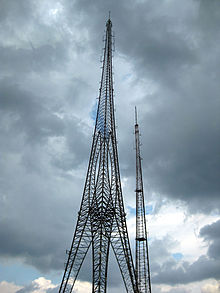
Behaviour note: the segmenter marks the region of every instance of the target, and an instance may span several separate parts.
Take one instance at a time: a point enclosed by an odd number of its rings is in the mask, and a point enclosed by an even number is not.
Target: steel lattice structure
[[[136,259],[135,266],[137,281],[137,285],[140,293],[151,293],[151,288],[150,271],[149,262],[148,241],[146,223],[145,210],[144,197],[143,186],[142,171],[140,151],[140,140],[139,127],[137,121],[137,111],[135,106],[135,135],[136,157]]]
[[[62,281],[60,287],[59,292],[72,292],[74,284],[89,248],[92,247],[93,277],[92,292],[106,292],[107,288],[107,280],[109,249],[111,245],[113,250],[123,278],[125,287],[127,292],[138,292],[135,271],[130,246],[126,222],[126,217],[123,200],[120,177],[116,138],[114,110],[113,89],[112,64],[112,23],[110,19],[106,22],[106,31],[102,73],[95,127],[89,163],[81,205],[70,251],[67,252],[68,256]]]

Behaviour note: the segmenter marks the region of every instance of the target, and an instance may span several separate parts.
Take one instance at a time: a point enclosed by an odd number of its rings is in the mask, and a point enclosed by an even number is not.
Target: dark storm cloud
[[[211,225],[204,226],[200,231],[200,236],[204,238],[206,241],[210,242],[208,250],[208,254],[210,258],[217,259],[219,260],[220,258],[220,220],[216,222],[211,224]]]
[[[32,147],[32,154],[35,158],[34,163],[31,157],[31,163],[24,165],[23,160],[19,160],[18,154],[12,153],[5,154],[5,160],[1,159],[1,165],[4,170],[1,171],[1,192],[0,196],[1,208],[1,214],[0,231],[1,235],[0,256],[9,258],[18,257],[24,260],[24,262],[33,266],[44,272],[53,269],[63,269],[64,254],[67,244],[62,240],[68,238],[69,243],[71,239],[72,221],[76,219],[73,216],[77,211],[79,203],[78,199],[82,189],[76,188],[77,182],[82,184],[81,179],[77,179],[73,176],[65,177],[60,173],[59,169],[51,174],[50,161],[47,155],[44,154],[43,159],[41,153],[46,150],[41,147],[38,151]],[[71,199],[75,199],[71,204],[67,204]],[[5,181],[10,175],[10,181]],[[59,186],[62,182],[62,188]]]
[[[79,1],[75,6],[86,16],[82,20],[81,24],[88,27],[92,35],[99,34],[99,27],[106,17],[106,11],[111,10],[114,29],[116,30],[116,48],[133,67],[133,73],[136,77],[136,86],[145,82],[151,82],[155,87],[155,92],[146,94],[146,96],[138,101],[141,117],[140,122],[143,142],[142,155],[144,157],[145,177],[152,191],[168,197],[185,201],[188,205],[191,211],[200,211],[207,212],[220,207],[219,195],[220,189],[219,173],[220,159],[219,153],[220,145],[219,133],[220,121],[219,115],[220,103],[219,95],[220,89],[218,78],[220,73],[219,54],[220,47],[219,38],[219,30],[220,20],[219,13],[220,5],[219,1],[189,1],[180,8],[175,1],[166,2],[162,1],[160,8],[154,1],[136,2],[111,2],[95,1],[97,2]],[[127,168],[126,175],[133,174],[133,167],[129,164],[131,153],[127,148],[130,137],[126,136],[122,144],[122,162]],[[128,122],[123,112],[118,109],[118,115]]]
[[[81,151],[88,152],[87,136],[79,131],[84,128],[79,126],[83,123],[78,119],[72,116],[64,120],[57,115],[57,99],[43,96],[40,90],[33,94],[32,89],[26,90],[24,84],[19,84],[12,78],[8,77],[0,81],[0,100],[1,126],[0,131],[1,139],[0,143],[1,153],[1,179],[0,183],[1,189],[0,196],[1,208],[0,235],[1,233],[0,256],[4,258],[20,257],[26,263],[35,267],[44,272],[63,268],[64,254],[67,244],[62,240],[67,238],[71,239],[72,234],[66,231],[72,231],[72,216],[79,205],[82,188],[77,188],[78,183],[83,186],[79,175],[65,174],[64,170],[77,170],[78,164],[82,164],[84,158],[81,155]],[[73,200],[68,205],[69,198],[77,198],[75,207]],[[68,161],[68,167],[65,166]]]
[[[1,153],[0,162],[1,166],[0,195],[0,235],[1,233],[0,254],[1,258],[20,258],[26,264],[36,267],[39,271],[62,270],[65,257],[65,252],[71,241],[74,217],[78,210],[82,193],[85,171],[82,180],[79,167],[87,161],[89,153],[88,133],[91,129],[80,114],[81,109],[77,100],[81,98],[78,89],[79,83],[83,84],[81,95],[88,89],[87,83],[78,77],[71,76],[71,83],[67,67],[72,61],[69,55],[73,49],[68,41],[69,33],[62,29],[64,24],[56,27],[45,22],[43,12],[49,13],[46,8],[42,10],[41,16],[38,2],[12,1],[3,1],[1,5],[0,54],[1,69],[0,92],[0,145]],[[84,94],[82,102],[89,107],[91,102],[87,102],[87,98]],[[80,73],[79,67],[76,74]],[[74,74],[77,69],[73,68]]]
[[[1,89],[0,96],[0,110],[2,113],[2,118],[8,119],[8,122],[11,123],[10,133],[24,133],[29,143],[41,143],[41,140],[50,136],[59,136],[63,135],[63,127],[64,129],[63,121],[56,116],[52,113],[43,105],[42,100],[42,96],[39,100],[39,97],[35,96],[30,92],[27,92],[21,89],[9,79],[3,79],[0,84]]]
[[[79,1],[75,6],[87,15],[83,20],[83,26],[88,24],[92,34],[98,33],[100,36],[99,27],[107,17],[107,11],[111,9],[113,24],[113,29],[116,29],[116,47],[121,53],[125,54],[125,58],[131,61],[134,66],[135,72],[141,74],[136,77],[138,80],[142,74],[142,79],[147,77],[157,82],[162,82],[167,86],[168,81],[175,87],[174,79],[176,83],[182,68],[188,65],[196,63],[197,60],[195,52],[191,47],[191,43],[187,39],[189,33],[186,29],[190,29],[190,24],[192,21],[192,14],[190,10],[194,10],[194,4],[192,0],[183,8],[183,12],[175,16],[175,13],[178,8],[175,3],[165,4],[163,0],[159,8],[157,3],[152,1],[145,1],[140,3],[132,1],[122,1],[119,3],[116,1],[108,2],[98,1],[94,2],[84,1]],[[94,15],[97,17],[90,17]]]
[[[21,89],[18,85],[8,84],[8,80],[3,80],[1,84],[0,106],[1,118],[1,151],[4,156],[0,158],[1,164],[1,191],[0,195],[1,205],[1,211],[0,232],[2,236],[0,247],[0,255],[4,257],[22,257],[26,263],[34,266],[43,271],[63,268],[64,253],[66,245],[62,240],[66,236],[66,223],[71,224],[72,220],[73,209],[78,209],[79,201],[77,206],[66,204],[71,197],[79,199],[83,188],[72,187],[80,181],[82,187],[81,177],[77,178],[72,175],[67,176],[63,171],[66,163],[62,159],[64,155],[69,163],[68,170],[74,170],[82,161],[81,150],[87,151],[86,137],[83,133],[79,135],[78,119],[65,121],[53,113],[53,108],[47,100],[46,104],[42,103],[43,97],[35,96],[31,93]],[[63,140],[63,147],[57,153],[55,141],[59,138]],[[51,145],[50,139],[56,139]],[[54,160],[61,162],[54,165]],[[77,147],[73,149],[74,142]]]
[[[166,284],[174,285],[177,284],[186,284],[192,282],[200,281],[206,279],[213,278],[217,280],[220,278],[220,261],[218,260],[210,259],[205,256],[201,256],[197,261],[190,265],[188,262],[183,263],[182,265],[177,267],[175,261],[171,262],[167,262],[162,265],[157,271],[157,275],[152,277],[153,283]]]
[[[219,173],[220,159],[219,155],[220,143],[219,134],[220,120],[219,116],[220,103],[219,94],[220,90],[219,83],[216,77],[219,73],[219,60],[217,52],[220,47],[219,42],[214,42],[218,37],[218,30],[212,32],[213,46],[210,50],[204,40],[203,30],[195,24],[201,21],[195,11],[195,18],[188,19],[189,23],[184,23],[182,30],[174,33],[168,30],[171,29],[169,21],[159,27],[154,25],[155,21],[160,22],[157,17],[153,19],[152,36],[160,41],[160,51],[157,56],[157,49],[153,50],[137,51],[136,55],[137,60],[136,67],[141,73],[145,73],[147,78],[153,79],[158,87],[156,94],[146,96],[140,103],[141,111],[145,112],[141,122],[144,164],[146,180],[153,190],[172,198],[182,199],[187,202],[191,210],[196,211],[200,210],[207,211],[211,209],[220,207],[219,196],[220,188]],[[153,39],[148,43],[147,34],[142,35],[142,42],[149,46],[158,47]],[[177,21],[170,16],[172,25]],[[210,13],[206,18],[213,18]],[[191,35],[188,41],[186,34]],[[187,28],[187,34],[183,29]],[[145,111],[141,109],[145,106]],[[202,35],[201,39],[197,36]],[[196,40],[197,45],[193,44]],[[152,109],[148,111],[148,107]]]
[[[148,181],[155,189],[159,193],[186,201],[191,209],[207,211],[214,208],[219,208],[219,196],[220,184],[218,178],[220,162],[219,154],[220,142],[218,130],[220,124],[219,117],[219,110],[220,103],[213,97],[206,97],[199,95],[200,99],[196,98],[191,100],[188,99],[182,100],[177,99],[173,104],[164,104],[157,108],[157,112],[147,114],[142,124],[151,126],[146,129],[142,137],[147,150],[144,154],[145,156],[144,164],[147,171],[145,174]]]
[[[31,42],[28,44],[27,42],[27,48],[23,48],[7,47],[0,47],[0,57],[1,67],[4,72],[8,74],[11,73],[17,73],[21,74],[26,73],[30,73],[32,70],[43,73],[45,71],[58,69],[60,70],[65,66],[64,59],[66,57],[65,48],[62,43],[57,43],[53,46],[49,44],[46,44],[42,46],[35,48]],[[11,67],[12,63],[14,65]]]

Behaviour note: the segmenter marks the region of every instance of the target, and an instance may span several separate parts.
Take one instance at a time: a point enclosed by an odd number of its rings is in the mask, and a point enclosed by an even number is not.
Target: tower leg
[[[90,227],[89,227],[87,222],[83,224],[80,220],[80,217],[79,217],[74,235],[70,251],[66,253],[68,253],[68,257],[63,277],[59,291],[59,293],[66,292],[68,293],[71,292],[74,285],[76,279],[78,275],[83,262],[90,246],[91,242],[91,236]]]
[[[131,293],[138,292],[136,286],[136,280],[135,273],[133,265],[132,258],[129,241],[128,236],[126,229],[126,226],[123,225],[123,219],[119,222],[115,217],[115,220],[113,224],[113,228],[111,238],[111,245],[113,249],[114,253],[120,269],[126,290],[127,292]]]

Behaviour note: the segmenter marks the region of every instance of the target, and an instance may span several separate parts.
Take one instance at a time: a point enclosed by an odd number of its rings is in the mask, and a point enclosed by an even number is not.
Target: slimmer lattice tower
[[[86,255],[91,245],[92,252],[93,274],[92,292],[106,292],[109,252],[110,245],[112,247],[124,281],[125,287],[127,292],[137,292],[135,271],[132,258],[126,223],[126,216],[123,202],[120,178],[117,148],[116,137],[114,112],[113,89],[112,66],[112,24],[110,18],[106,24],[106,31],[104,52],[101,82],[95,127],[90,157],[83,195],[80,209],[70,251],[67,251],[68,257],[62,281],[60,287],[59,292],[72,292],[74,284]]]
[[[135,106],[135,135],[136,157],[136,262],[135,267],[137,280],[137,284],[139,292],[144,293],[151,293],[151,285],[150,274],[149,261],[148,244],[146,224],[145,210],[144,197],[143,186],[142,171],[140,150],[139,127],[137,121],[137,111]]]

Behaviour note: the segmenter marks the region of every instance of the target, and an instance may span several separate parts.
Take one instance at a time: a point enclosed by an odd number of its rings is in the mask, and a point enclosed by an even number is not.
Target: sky
[[[50,293],[57,292],[63,273],[66,257],[65,252],[70,246],[82,195],[91,145],[101,71],[101,62],[105,25],[110,10],[115,38],[115,49],[113,62],[116,124],[120,168],[129,235],[133,251],[135,232],[135,192],[134,109],[136,104],[141,135],[141,148],[149,243],[150,265],[153,293],[220,293],[220,113],[220,57],[220,0],[208,0],[145,0],[77,0],[0,0],[0,153],[0,293]],[[108,289],[110,293],[125,292],[122,280],[112,253],[110,259]],[[89,292],[91,284],[91,259],[88,255],[73,292]]]

